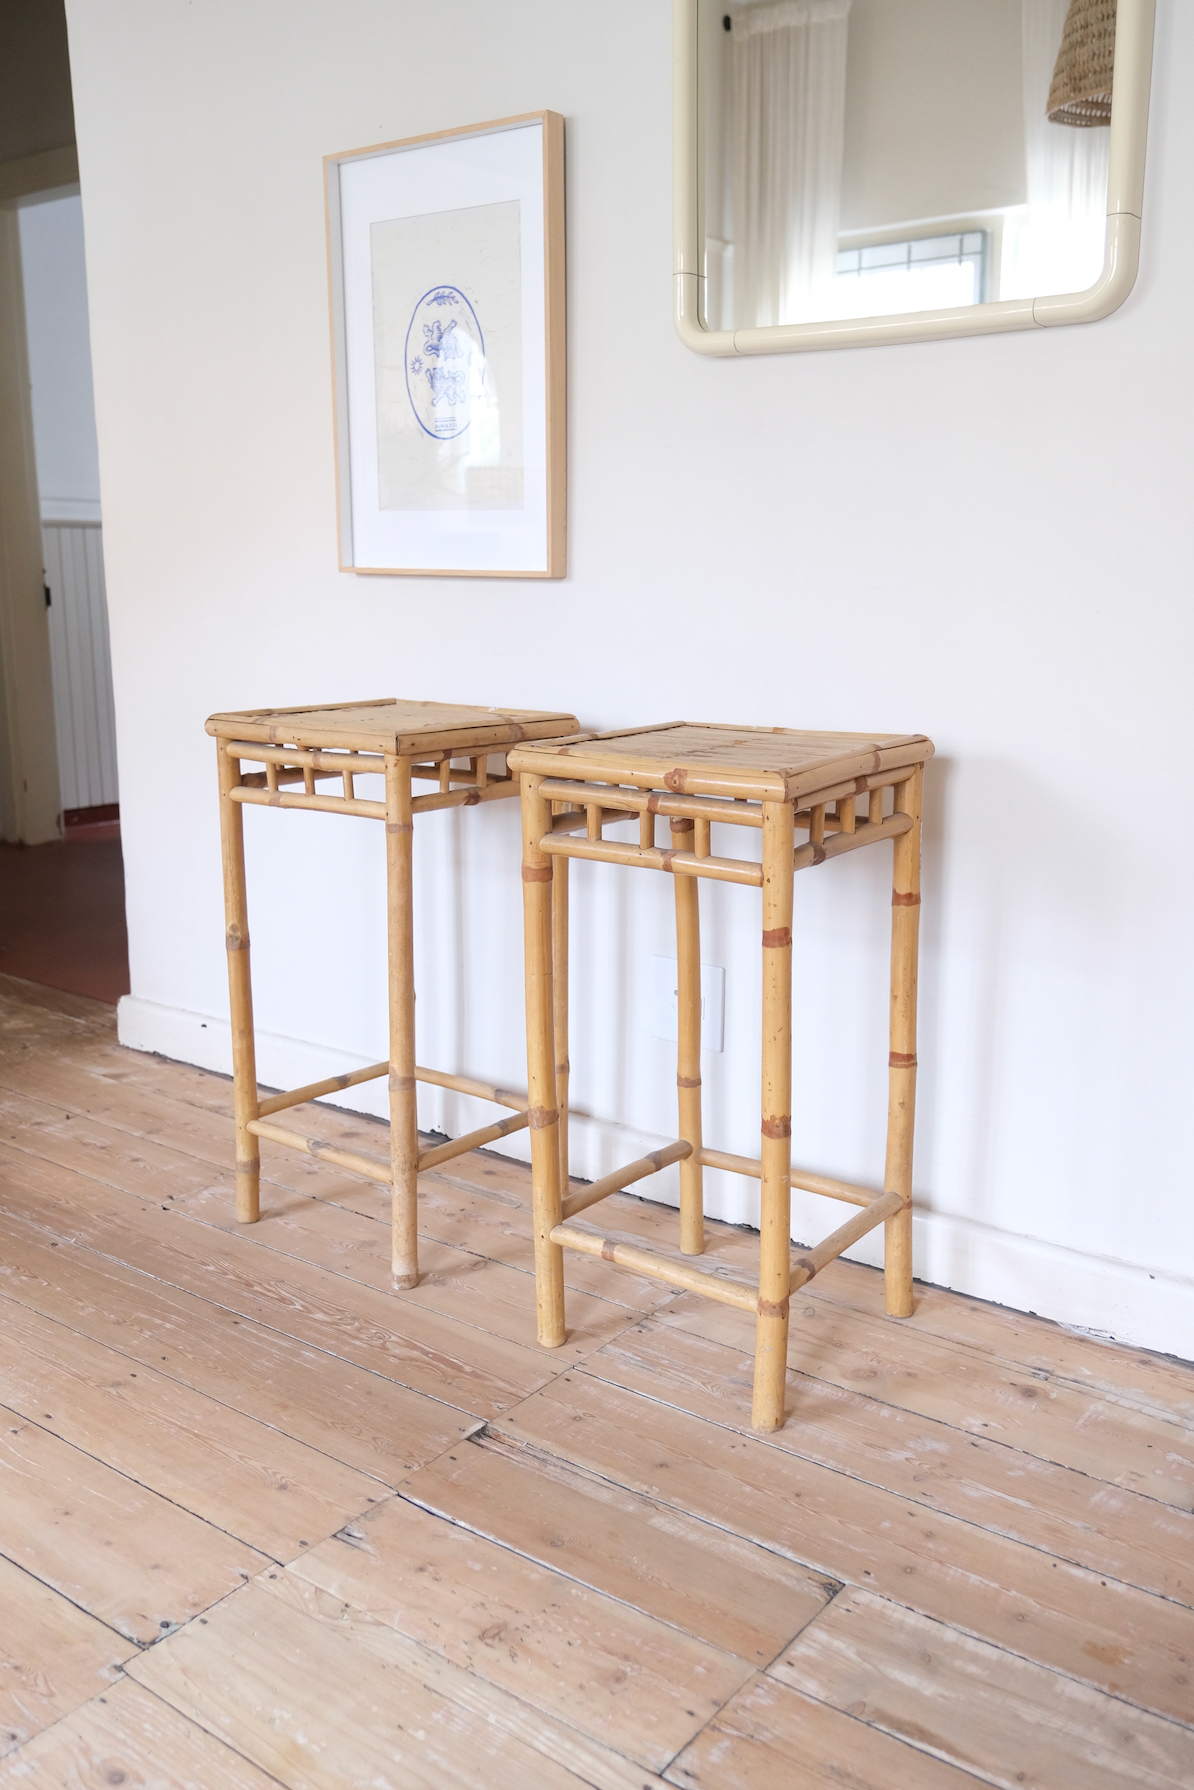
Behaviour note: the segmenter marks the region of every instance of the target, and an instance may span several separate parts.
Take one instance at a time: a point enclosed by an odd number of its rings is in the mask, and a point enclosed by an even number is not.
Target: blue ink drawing
[[[444,360],[457,358],[461,353],[461,346],[455,334],[456,326],[456,319],[450,319],[446,326],[439,320],[423,325],[424,340],[424,353],[429,356],[440,357]]]
[[[422,295],[411,317],[406,339],[406,386],[412,410],[422,431],[440,442],[461,436],[471,425],[472,396],[484,387],[484,338],[474,307],[459,289],[449,286],[435,286]],[[454,306],[456,314],[444,319],[444,306]],[[431,314],[431,307],[436,307],[440,315]]]

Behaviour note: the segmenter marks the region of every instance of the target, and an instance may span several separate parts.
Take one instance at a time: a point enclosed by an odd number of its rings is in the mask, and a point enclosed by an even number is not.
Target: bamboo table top
[[[823,732],[781,728],[744,727],[678,722],[521,746],[507,756],[511,771],[664,789],[679,793],[733,796],[766,801],[802,799],[858,782],[860,790],[874,774],[922,763],[934,752],[926,736]]]
[[[485,748],[496,752],[515,742],[574,735],[580,726],[574,716],[558,711],[535,711],[397,699],[374,700],[296,709],[266,709],[212,714],[205,724],[209,736],[296,747],[334,747],[363,752],[391,753],[406,757],[437,751]]]

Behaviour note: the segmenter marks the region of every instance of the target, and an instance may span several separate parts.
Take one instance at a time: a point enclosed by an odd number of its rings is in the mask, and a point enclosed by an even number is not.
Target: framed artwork
[[[562,116],[543,112],[325,157],[336,441],[340,568],[354,573],[562,578],[566,569],[564,155]]]

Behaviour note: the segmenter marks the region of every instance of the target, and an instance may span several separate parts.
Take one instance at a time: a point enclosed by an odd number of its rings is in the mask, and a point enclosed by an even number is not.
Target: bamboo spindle
[[[259,1115],[254,1036],[242,808],[230,795],[240,780],[240,761],[227,755],[220,742],[218,756],[222,855],[233,1065],[236,1177],[236,1214],[239,1222],[250,1223],[259,1219],[260,1156],[257,1141],[247,1128]]]
[[[390,1047],[389,1087],[392,1196],[392,1269],[395,1288],[403,1291],[418,1285],[417,1234],[417,1199],[418,1147],[413,958],[413,823],[410,760],[385,754],[389,1033]]]
[[[562,1191],[560,1177],[559,1114],[555,1101],[555,1066],[552,958],[552,860],[540,845],[551,824],[551,802],[540,793],[541,777],[523,774],[521,785],[528,1090],[531,1132],[533,1225],[535,1258],[538,1341],[545,1347],[560,1347],[565,1340],[563,1251],[550,1235],[562,1218]]]
[[[568,1136],[570,1064],[569,1057],[569,862],[565,856],[552,859],[552,963],[554,1056],[561,1197],[566,1196],[569,1184],[569,1140]]]
[[[792,955],[794,815],[792,802],[772,802],[764,805],[762,933],[763,987],[760,1234],[760,1268],[752,1426],[770,1432],[783,1425],[788,1331],[791,1238],[790,1199]]]
[[[677,1089],[679,1138],[691,1145],[691,1152],[679,1162],[681,1251],[695,1256],[704,1253],[702,1143],[700,942],[699,931],[699,884],[695,878],[674,878],[677,957]],[[694,821],[682,816],[670,820],[672,849],[690,852],[694,847]]]
[[[883,786],[870,790],[868,798],[868,824],[879,824],[883,818],[883,807],[884,799]]]
[[[890,1315],[906,1317],[913,1313],[912,1232],[911,1200],[916,1078],[916,1026],[920,892],[920,851],[923,766],[918,766],[911,777],[894,788],[894,811],[912,816],[913,826],[894,840],[893,869],[888,1124],[884,1192],[899,1194],[908,1204],[885,1223],[885,1306]]]

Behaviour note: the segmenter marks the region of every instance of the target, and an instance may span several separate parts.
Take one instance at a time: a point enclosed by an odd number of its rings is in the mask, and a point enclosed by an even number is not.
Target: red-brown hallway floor
[[[25,980],[111,1003],[130,990],[119,822],[70,829],[62,842],[33,847],[0,845],[0,972]]]

